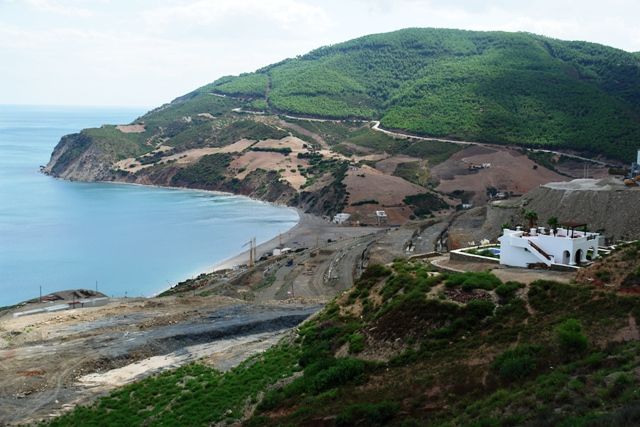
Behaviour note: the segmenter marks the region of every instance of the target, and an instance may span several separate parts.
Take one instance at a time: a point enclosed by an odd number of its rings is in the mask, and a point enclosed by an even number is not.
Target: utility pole
[[[257,260],[257,248],[256,237],[253,237],[253,255],[254,265]]]
[[[252,237],[249,242],[244,244],[243,247],[249,245],[249,267],[253,267],[255,263],[255,259],[257,254],[256,245],[256,238]]]
[[[97,295],[98,292],[98,282],[96,279],[95,286],[95,291]]]
[[[39,288],[39,302],[42,303],[42,285],[40,285]]]

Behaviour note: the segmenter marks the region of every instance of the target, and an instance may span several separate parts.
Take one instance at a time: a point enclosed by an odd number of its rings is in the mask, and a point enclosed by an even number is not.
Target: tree
[[[559,221],[557,217],[553,216],[554,217],[550,217],[547,222],[548,226],[555,231],[557,228],[559,224]]]
[[[529,210],[527,210],[524,215],[525,219],[529,220],[529,227],[530,229],[534,227],[534,225],[538,219],[538,215],[535,211]]]

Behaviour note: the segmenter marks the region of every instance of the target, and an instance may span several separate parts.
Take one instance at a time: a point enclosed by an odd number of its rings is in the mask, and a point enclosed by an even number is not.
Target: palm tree
[[[547,222],[548,225],[554,232],[555,235],[555,230],[558,228],[559,222],[558,218],[554,216],[552,217],[550,217]]]
[[[535,223],[538,219],[538,215],[535,211],[529,210],[527,210],[524,215],[525,219],[529,220],[529,229],[533,228]]]

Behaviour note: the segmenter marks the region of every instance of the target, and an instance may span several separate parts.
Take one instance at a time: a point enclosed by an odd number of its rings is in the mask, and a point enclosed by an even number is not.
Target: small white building
[[[337,213],[333,218],[333,222],[337,224],[343,224],[347,222],[350,219],[351,215],[347,213]]]
[[[274,248],[272,252],[273,257],[274,256],[278,256],[287,254],[287,253],[291,252],[292,249],[287,247],[283,248]]]
[[[521,230],[518,226],[516,230],[504,229],[503,234],[499,239],[500,243],[500,264],[519,267],[527,267],[531,264],[544,264],[548,266],[555,264],[575,266],[587,261],[587,251],[592,250],[592,259],[598,258],[599,234],[583,231],[574,230],[584,224],[570,224],[555,230],[547,230],[543,227],[533,228],[528,231]]]
[[[377,219],[378,225],[385,224],[387,223],[387,217],[388,219],[386,212],[383,210],[376,210],[375,213]]]

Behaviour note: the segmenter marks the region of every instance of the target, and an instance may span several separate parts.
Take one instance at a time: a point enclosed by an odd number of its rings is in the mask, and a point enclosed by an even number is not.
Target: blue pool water
[[[51,151],[62,135],[105,123],[128,123],[144,112],[142,109],[0,106],[0,307],[37,296],[41,285],[44,293],[73,288],[94,288],[97,280],[99,290],[111,295],[149,296],[240,252],[243,244],[253,236],[261,243],[290,228],[299,220],[294,210],[251,200],[243,197],[194,191],[135,186],[131,185],[69,182],[39,174],[39,166],[48,162]]]

